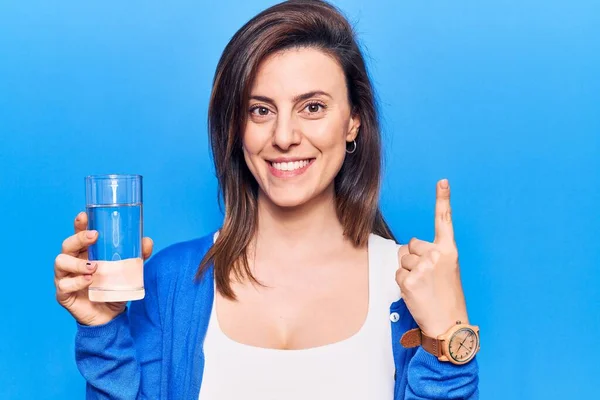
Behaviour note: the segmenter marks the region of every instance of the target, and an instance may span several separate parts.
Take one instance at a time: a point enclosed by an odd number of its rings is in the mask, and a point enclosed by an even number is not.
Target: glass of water
[[[85,177],[86,197],[86,211],[88,215],[88,229],[98,231],[98,238],[96,243],[89,247],[88,252],[89,260],[97,262],[98,266],[88,290],[89,300],[95,302],[115,302],[137,300],[144,298],[142,245],[143,229],[142,190],[142,175],[94,175]]]

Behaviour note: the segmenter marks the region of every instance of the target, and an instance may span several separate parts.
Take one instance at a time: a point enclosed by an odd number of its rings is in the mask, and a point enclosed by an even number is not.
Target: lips
[[[304,160],[284,162],[273,162],[271,163],[272,167],[278,170],[283,171],[291,171],[306,167],[310,162],[310,159],[306,159]]]
[[[283,178],[290,177],[294,177],[302,174],[311,166],[315,159],[313,158],[305,158],[285,159],[281,158],[279,159],[267,161],[271,174],[277,177]]]

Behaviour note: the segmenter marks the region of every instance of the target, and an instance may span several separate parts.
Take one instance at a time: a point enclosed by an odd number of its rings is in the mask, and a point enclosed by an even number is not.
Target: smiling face
[[[259,185],[260,194],[279,207],[293,207],[302,205],[324,194],[333,196],[333,181],[340,169],[346,155],[346,143],[355,139],[360,123],[358,115],[353,115],[349,101],[344,72],[335,59],[320,50],[312,48],[295,48],[273,54],[264,60],[260,65],[250,93],[247,122],[243,134],[243,150],[246,163]]]

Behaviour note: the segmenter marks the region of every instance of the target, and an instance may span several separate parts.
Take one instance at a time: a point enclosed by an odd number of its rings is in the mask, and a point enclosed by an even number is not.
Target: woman
[[[95,242],[97,233],[87,230],[87,216],[82,212],[75,220],[76,235],[66,239],[55,265],[57,299],[77,320],[76,354],[78,367],[87,382],[88,398],[133,399],[137,398],[188,399],[473,399],[477,397],[476,329],[469,331],[450,217],[448,181],[438,181],[435,224],[437,237],[433,243],[414,239],[406,247],[397,245],[378,208],[380,173],[380,133],[372,88],[362,56],[347,20],[326,2],[305,0],[280,3],[259,14],[238,31],[224,50],[215,74],[209,113],[209,129],[216,170],[225,205],[225,220],[220,232],[169,247],[152,258],[145,267],[146,298],[127,309],[123,303],[90,303],[86,292],[96,267],[87,263],[86,247]],[[467,329],[453,344],[452,354],[438,354],[432,343],[441,346],[435,339],[457,326]],[[151,255],[152,241],[145,238],[144,257]]]

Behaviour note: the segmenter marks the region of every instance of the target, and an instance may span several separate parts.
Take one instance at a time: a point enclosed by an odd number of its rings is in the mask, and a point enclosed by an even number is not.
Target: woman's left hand
[[[420,240],[415,238],[411,239],[408,245],[400,247],[398,254],[400,268],[396,274],[396,280],[401,290],[402,296],[411,314],[423,332],[428,336],[434,338],[444,333],[458,321],[468,323],[466,307],[460,276],[458,257],[458,252],[454,238],[450,204],[450,188],[446,179],[437,182],[436,195],[435,224],[435,238],[433,243]]]

